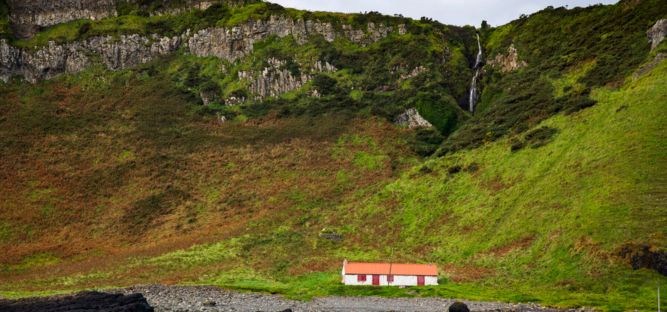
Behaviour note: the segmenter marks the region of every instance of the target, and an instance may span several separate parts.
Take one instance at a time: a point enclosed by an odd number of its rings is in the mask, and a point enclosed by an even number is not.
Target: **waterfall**
[[[479,34],[477,34],[477,38],[479,51],[477,55],[476,61],[473,69],[475,69],[475,73],[472,79],[470,90],[470,100],[469,98],[470,111],[474,116],[475,108],[475,101],[476,103],[478,93],[477,86],[478,75],[483,64],[482,57],[483,59],[483,54]]]
[[[470,100],[469,98],[470,104],[470,112],[474,114],[475,110],[473,109],[475,108],[474,104],[477,98],[477,80],[479,72],[479,69],[476,69],[475,73],[472,80],[470,89]]]

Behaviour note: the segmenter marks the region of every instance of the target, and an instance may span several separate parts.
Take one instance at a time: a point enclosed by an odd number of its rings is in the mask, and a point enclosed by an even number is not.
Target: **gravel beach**
[[[111,293],[134,294],[139,293],[143,295],[156,312],[165,312],[206,311],[213,312],[232,311],[237,312],[276,311],[283,311],[289,309],[295,312],[310,312],[329,311],[333,312],[396,311],[415,312],[419,311],[428,312],[445,311],[457,299],[435,298],[395,298],[334,296],[315,298],[310,302],[290,300],[285,299],[281,296],[250,293],[241,293],[224,290],[214,286],[176,286],[154,285],[141,285],[121,289],[107,290],[103,292]],[[558,311],[531,304],[511,304],[495,302],[479,302],[462,300],[471,311]],[[583,309],[570,311],[585,311]]]

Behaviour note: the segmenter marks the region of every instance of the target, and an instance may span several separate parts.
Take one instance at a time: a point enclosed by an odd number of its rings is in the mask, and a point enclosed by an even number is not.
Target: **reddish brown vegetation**
[[[412,156],[402,141],[401,133],[390,124],[379,120],[349,120],[344,118],[300,119],[278,119],[273,115],[243,124],[222,123],[191,113],[192,108],[183,97],[167,89],[138,85],[131,88],[121,87],[98,93],[68,87],[65,82],[54,81],[41,85],[46,89],[42,95],[26,95],[18,88],[2,95],[0,114],[3,124],[0,130],[0,226],[9,225],[13,231],[0,234],[0,262],[10,267],[33,255],[47,252],[62,259],[94,252],[102,254],[64,265],[40,269],[18,276],[7,273],[0,276],[0,282],[54,274],[60,275],[101,270],[129,256],[149,256],[242,234],[250,230],[249,224],[258,220],[271,220],[277,224],[298,208],[324,212],[351,198],[356,191],[396,177],[396,170],[404,168],[399,159]],[[352,157],[359,151],[390,156],[384,165],[371,170],[355,165]],[[324,258],[320,261],[302,263],[300,273],[330,268],[330,260]],[[360,144],[337,140],[345,133],[371,138],[369,142]],[[311,227],[324,226],[338,218],[331,216],[309,221]],[[331,157],[334,152],[344,153],[343,157]],[[345,173],[345,180],[336,179],[339,173]]]
[[[531,246],[532,242],[537,236],[534,234],[529,236],[519,239],[505,246],[494,248],[485,252],[486,254],[490,254],[496,256],[502,257],[511,251],[519,248],[523,249],[527,248]]]
[[[475,281],[493,277],[495,274],[494,270],[486,268],[476,267],[471,265],[461,266],[454,265],[450,264],[445,266],[440,269],[445,272],[451,276],[451,281],[458,283],[462,283]]]

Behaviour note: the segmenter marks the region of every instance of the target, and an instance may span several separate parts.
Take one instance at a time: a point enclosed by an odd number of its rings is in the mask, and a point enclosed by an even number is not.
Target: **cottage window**
[[[394,276],[390,275],[387,276],[387,281],[390,282],[394,282]]]
[[[365,282],[366,280],[366,275],[358,275],[357,277],[357,281],[360,282]]]

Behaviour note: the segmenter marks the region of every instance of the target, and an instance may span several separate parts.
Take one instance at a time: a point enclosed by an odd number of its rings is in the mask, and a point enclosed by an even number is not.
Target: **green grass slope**
[[[394,248],[398,261],[434,262],[441,267],[440,286],[414,289],[422,296],[445,296],[484,300],[527,301],[559,306],[595,306],[605,310],[653,310],[655,299],[654,287],[656,279],[667,280],[652,270],[632,271],[612,256],[614,248],[627,241],[648,241],[651,234],[664,233],[666,180],[667,176],[667,114],[667,64],[663,64],[649,75],[618,90],[599,88],[591,96],[599,102],[596,106],[572,115],[557,115],[537,125],[558,131],[540,147],[511,152],[511,139],[502,139],[475,150],[459,152],[427,162],[405,173],[398,180],[382,186],[359,202],[312,210],[297,203],[287,211],[302,211],[265,218],[246,224],[244,233],[213,243],[159,256],[139,256],[103,265],[104,255],[92,256],[89,261],[63,262],[27,272],[3,272],[2,288],[7,295],[23,290],[72,289],[149,282],[213,284],[234,288],[282,292],[296,297],[332,294],[369,294],[395,296],[415,296],[403,290],[339,286],[338,272],[342,256],[358,261],[388,260],[390,246]],[[346,236],[340,243],[318,238],[321,227],[336,229]]]

